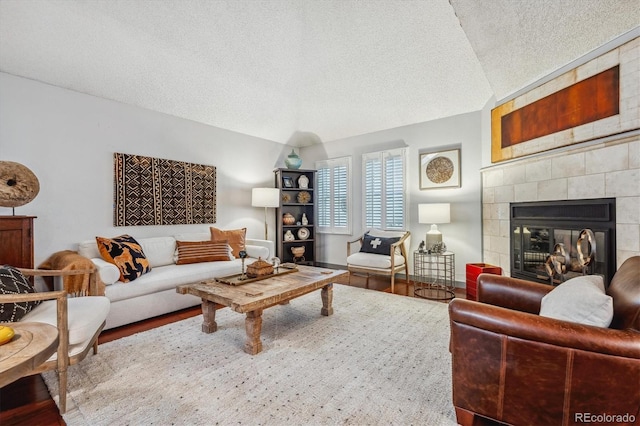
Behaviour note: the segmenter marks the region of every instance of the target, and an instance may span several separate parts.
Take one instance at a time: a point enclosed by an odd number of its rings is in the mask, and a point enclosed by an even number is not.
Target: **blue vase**
[[[297,155],[293,149],[292,149],[291,153],[285,158],[285,165],[290,169],[299,169],[301,166],[302,162],[301,158]]]

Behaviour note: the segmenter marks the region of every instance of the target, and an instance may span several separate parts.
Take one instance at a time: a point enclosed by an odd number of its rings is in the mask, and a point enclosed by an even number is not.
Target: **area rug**
[[[68,412],[63,416],[68,425],[227,425],[456,425],[451,396],[451,364],[448,350],[449,328],[446,304],[335,284],[333,301],[334,314],[328,317],[320,316],[321,298],[318,291],[264,311],[262,335],[263,351],[254,357],[243,352],[245,336],[244,316],[225,308],[217,312],[218,331],[211,334],[201,333],[202,315],[100,345],[98,354],[69,369]],[[58,401],[57,376],[52,371],[43,374],[54,400]]]

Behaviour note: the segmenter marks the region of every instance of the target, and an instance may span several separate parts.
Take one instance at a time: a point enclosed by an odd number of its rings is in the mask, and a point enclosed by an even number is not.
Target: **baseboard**
[[[346,270],[348,266],[344,265],[332,264],[330,263],[316,262],[316,266],[321,267],[332,269],[339,269]],[[462,289],[466,288],[466,283],[462,281],[455,281],[455,287],[458,288],[462,288]],[[407,281],[406,275],[400,273],[395,276],[400,279]],[[409,277],[410,281],[416,281],[415,276],[410,274]]]

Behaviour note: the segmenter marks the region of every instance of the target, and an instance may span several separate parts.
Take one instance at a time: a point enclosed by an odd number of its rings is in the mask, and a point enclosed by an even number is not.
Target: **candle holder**
[[[277,257],[273,257],[272,262],[273,260],[273,265],[276,273],[280,272],[279,271],[279,267],[281,262],[279,258]]]
[[[242,280],[246,280],[247,278],[246,274],[245,273],[245,259],[247,256],[247,255],[246,251],[242,250],[239,253],[239,257],[241,258],[242,264],[242,273],[240,279]]]

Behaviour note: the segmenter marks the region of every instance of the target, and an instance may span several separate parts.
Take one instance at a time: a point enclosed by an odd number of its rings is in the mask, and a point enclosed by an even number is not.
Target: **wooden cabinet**
[[[308,265],[315,265],[316,257],[316,240],[317,236],[315,220],[315,208],[316,196],[314,192],[316,185],[316,170],[289,169],[281,168],[275,170],[275,187],[280,190],[280,204],[276,211],[276,252],[282,263],[291,262]],[[304,247],[304,254],[295,256],[292,248],[299,253]]]
[[[34,268],[33,220],[36,218],[32,216],[0,216],[0,263],[22,268]]]

